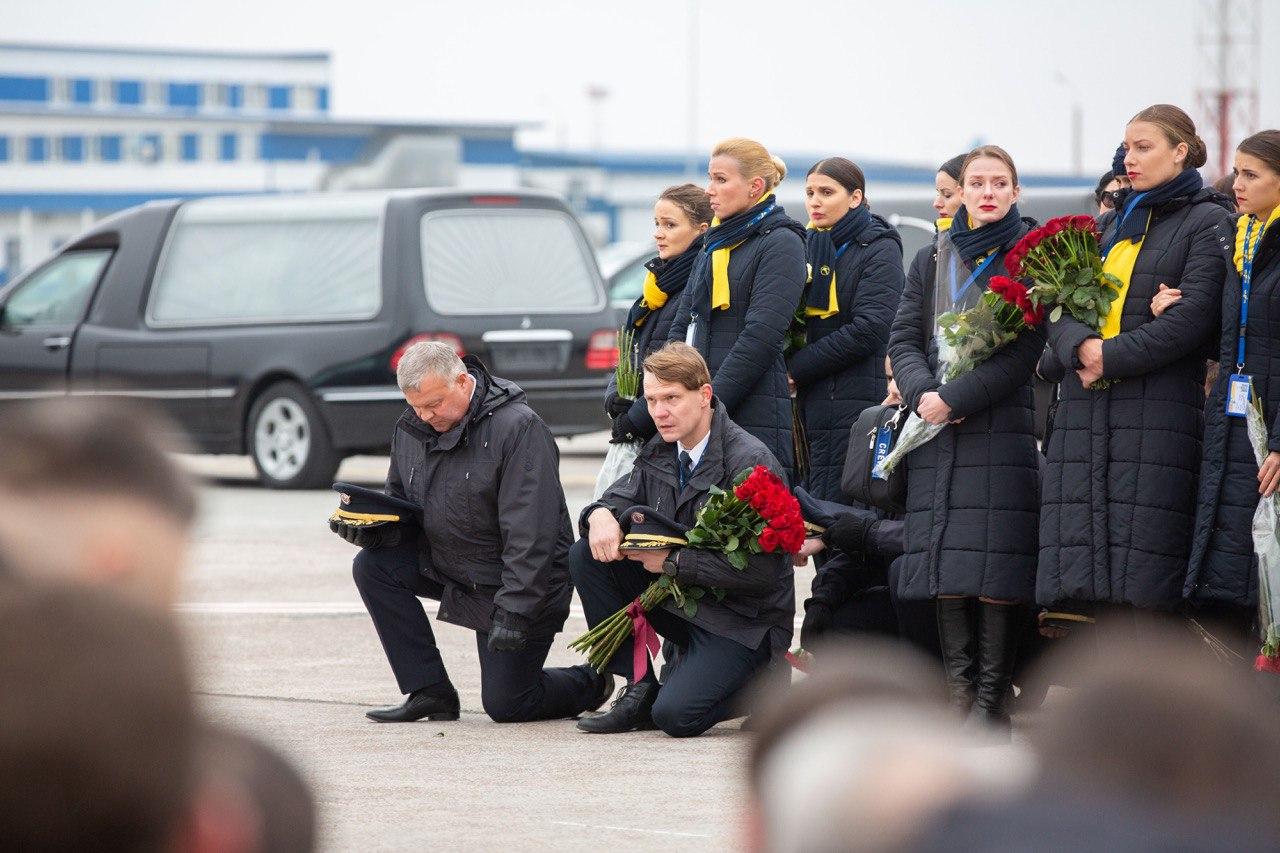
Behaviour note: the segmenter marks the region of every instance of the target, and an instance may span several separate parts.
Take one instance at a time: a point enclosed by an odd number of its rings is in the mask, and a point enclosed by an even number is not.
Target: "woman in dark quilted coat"
[[[905,552],[896,569],[901,599],[936,599],[939,635],[952,703],[1007,733],[1010,684],[1025,607],[1032,600],[1037,558],[1037,520],[1039,501],[1039,456],[1033,433],[1031,378],[1045,339],[1038,329],[1028,329],[969,372],[944,384],[939,381],[933,311],[937,257],[929,246],[914,261],[891,333],[889,352],[896,383],[907,405],[929,423],[950,423],[936,438],[907,455],[907,503]],[[971,285],[985,287],[1005,255],[1029,229],[1015,205],[1019,194],[1016,169],[1008,154],[996,146],[983,146],[970,153],[962,170],[963,203],[945,237],[974,272]]]
[[[1234,191],[1239,212],[1233,262],[1235,274],[1227,277],[1223,293],[1219,375],[1205,408],[1204,448],[1189,569],[1183,592],[1198,614],[1227,627],[1235,638],[1247,644],[1253,637],[1250,629],[1258,603],[1257,569],[1250,527],[1260,494],[1272,494],[1280,480],[1280,229],[1273,224],[1280,215],[1280,130],[1267,130],[1245,139],[1236,150]],[[1250,375],[1270,426],[1269,453],[1260,472],[1247,434],[1246,419],[1226,414],[1226,397],[1231,374]],[[1246,271],[1249,293],[1245,323],[1243,365],[1240,361],[1241,301]],[[1157,296],[1152,310],[1158,312],[1180,300],[1180,294],[1168,289]]]
[[[901,240],[896,230],[881,217],[870,212],[865,196],[865,177],[860,167],[845,158],[833,157],[814,164],[806,178],[806,205],[811,219],[807,236],[807,255],[810,272],[804,307],[807,344],[792,354],[787,368],[797,389],[809,452],[808,493],[822,500],[844,501],[840,483],[851,427],[861,411],[882,401],[886,380],[882,369],[890,330],[904,283]]]
[[[1132,616],[1132,609],[1171,610],[1181,605],[1194,522],[1204,405],[1205,353],[1218,331],[1219,307],[1232,253],[1233,221],[1225,206],[1226,199],[1204,186],[1196,169],[1206,162],[1206,149],[1187,114],[1172,105],[1158,105],[1141,111],[1126,127],[1124,165],[1133,186],[1120,199],[1116,212],[1101,219],[1104,269],[1120,278],[1124,288],[1098,333],[1065,314],[1047,331],[1054,358],[1065,370],[1053,430],[1049,440],[1041,517],[1037,599],[1052,610],[1110,609],[1108,616]],[[1180,291],[1181,298],[1156,318],[1150,306],[1161,285]],[[1097,390],[1087,387],[1101,378],[1113,384]]]
[[[802,226],[787,216],[773,192],[786,174],[785,164],[752,139],[732,138],[717,144],[710,161],[708,195],[716,216],[674,318],[669,339],[689,342],[701,352],[711,369],[713,390],[733,421],[765,444],[791,476],[793,469],[792,408],[783,353],[783,340],[802,298],[807,276]]]
[[[705,191],[693,184],[683,184],[665,189],[654,206],[654,236],[658,256],[645,263],[648,272],[644,281],[642,294],[631,307],[625,325],[634,334],[634,364],[639,365],[650,354],[665,345],[679,302],[702,246],[702,237],[714,217]],[[611,375],[605,398],[606,411],[613,420],[613,441],[645,441],[657,433],[644,398],[642,384],[634,399],[629,400],[618,395],[616,377]]]

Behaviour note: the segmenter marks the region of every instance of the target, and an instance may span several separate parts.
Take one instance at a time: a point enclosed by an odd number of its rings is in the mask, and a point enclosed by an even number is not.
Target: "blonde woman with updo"
[[[702,353],[711,371],[713,388],[732,420],[766,445],[791,477],[793,473],[792,408],[783,353],[783,340],[803,296],[807,275],[803,227],[785,213],[774,192],[787,173],[785,164],[754,140],[733,137],[715,146],[708,167],[708,196],[715,216],[679,307],[668,339],[688,342]]]

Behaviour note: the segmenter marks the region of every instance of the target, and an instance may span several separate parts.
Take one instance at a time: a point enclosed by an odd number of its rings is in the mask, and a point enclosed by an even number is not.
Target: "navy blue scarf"
[[[951,229],[947,232],[966,264],[972,264],[977,258],[1002,249],[1008,244],[1021,236],[1023,225],[1017,205],[1013,204],[1001,220],[971,229],[968,223],[969,215],[964,205],[955,212]]]
[[[806,295],[806,306],[821,310],[828,308],[831,280],[835,273],[835,263],[840,252],[862,232],[872,219],[867,203],[863,202],[850,210],[828,230],[810,229],[806,231],[806,250],[811,276]]]
[[[1136,242],[1144,237],[1148,226],[1150,209],[1181,197],[1193,195],[1203,187],[1202,177],[1195,168],[1186,168],[1177,176],[1158,186],[1146,191],[1137,191],[1130,187],[1120,191],[1117,206],[1117,224],[1103,250],[1103,254],[1123,238]]]
[[[788,216],[776,196],[771,194],[765,199],[712,227],[704,234],[702,250],[706,257],[700,261],[700,269],[690,303],[695,313],[699,313],[704,317],[711,317],[712,280],[713,268],[711,256],[717,249],[733,247],[743,242],[756,234],[782,227],[792,228],[798,235],[803,236],[803,228]]]
[[[702,237],[698,236],[685,251],[678,255],[668,259],[656,257],[645,263],[644,267],[654,274],[657,286],[667,297],[667,304],[672,304],[672,298],[677,300],[687,283],[694,263],[702,248]],[[654,311],[646,305],[642,295],[632,306],[628,315],[627,328],[633,329]]]

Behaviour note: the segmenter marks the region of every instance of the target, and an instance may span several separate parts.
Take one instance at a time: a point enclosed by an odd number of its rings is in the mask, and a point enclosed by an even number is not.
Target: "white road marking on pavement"
[[[576,822],[562,821],[548,821],[553,825],[565,826],[598,830],[621,831],[635,832],[649,834],[697,838],[713,838],[712,834],[669,831],[641,828],[606,825],[596,825]]]

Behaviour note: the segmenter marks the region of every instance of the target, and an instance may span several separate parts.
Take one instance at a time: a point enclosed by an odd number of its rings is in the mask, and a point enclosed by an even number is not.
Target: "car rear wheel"
[[[293,382],[280,382],[270,386],[258,396],[250,410],[247,438],[250,452],[261,481],[267,488],[290,489],[323,488],[331,484],[342,458],[333,448],[318,409],[305,389]]]

